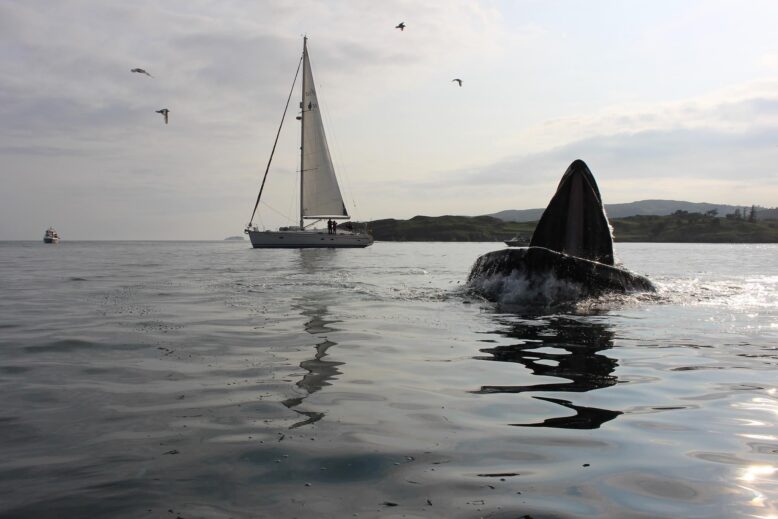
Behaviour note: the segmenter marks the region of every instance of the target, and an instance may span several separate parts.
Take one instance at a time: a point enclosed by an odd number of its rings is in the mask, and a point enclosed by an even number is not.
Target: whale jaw
[[[607,293],[654,292],[655,288],[647,278],[624,269],[538,247],[504,249],[484,254],[476,260],[467,281],[469,287],[487,299],[494,301],[545,305],[594,297]]]

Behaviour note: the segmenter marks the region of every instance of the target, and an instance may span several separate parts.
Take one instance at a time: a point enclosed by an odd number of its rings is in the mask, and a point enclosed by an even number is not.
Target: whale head
[[[530,247],[542,247],[555,251],[609,265],[614,265],[612,232],[605,213],[598,187],[593,175],[585,162],[579,159],[572,162],[562,177],[555,193],[538,223],[530,243]]]

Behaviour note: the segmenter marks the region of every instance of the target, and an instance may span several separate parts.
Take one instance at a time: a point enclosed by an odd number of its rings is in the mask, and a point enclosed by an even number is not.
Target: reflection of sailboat
[[[519,344],[481,349],[492,356],[478,359],[502,362],[515,362],[526,366],[534,375],[566,379],[570,382],[546,383],[511,386],[482,386],[478,393],[518,393],[544,391],[585,392],[615,385],[618,379],[613,374],[618,362],[600,353],[613,347],[613,332],[602,324],[566,318],[552,318],[547,325],[526,321],[511,324],[511,329],[503,335],[524,341]],[[618,416],[622,412],[590,407],[577,406],[566,400],[543,397],[535,397],[573,410],[577,413],[572,416],[546,419],[543,423],[513,425],[584,429],[596,428]],[[565,350],[565,352],[536,351],[543,347]]]
[[[304,38],[303,54],[300,61],[303,68],[301,114],[298,118],[301,122],[300,207],[299,227],[282,227],[277,231],[261,231],[252,223],[257,210],[278,139],[277,135],[251,219],[245,230],[254,248],[361,248],[373,244],[372,236],[363,232],[344,231],[344,226],[340,230],[334,225],[326,232],[315,229],[305,229],[325,219],[335,224],[336,220],[346,220],[350,219],[343,200],[329,151],[307,49],[307,38]],[[306,227],[305,219],[315,221]],[[297,79],[296,73],[292,91]],[[286,114],[285,108],[281,126]]]
[[[327,355],[327,350],[337,344],[326,339],[316,346],[316,351],[313,358],[301,362],[300,367],[308,371],[296,385],[305,391],[305,395],[288,399],[282,402],[284,406],[307,418],[303,421],[293,424],[290,429],[296,428],[319,421],[324,417],[323,413],[296,409],[308,396],[329,385],[331,381],[341,374],[337,367],[344,363],[324,360]],[[312,335],[318,335],[334,330],[327,326],[330,322],[323,319],[325,308],[318,307],[312,311],[303,311],[303,315],[311,315],[310,320],[305,323],[305,330]]]

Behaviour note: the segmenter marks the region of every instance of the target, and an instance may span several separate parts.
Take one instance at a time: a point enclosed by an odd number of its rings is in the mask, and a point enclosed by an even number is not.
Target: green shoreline
[[[778,220],[761,220],[753,221],[731,218],[721,218],[705,214],[682,212],[666,216],[634,216],[609,220],[614,229],[614,241],[621,242],[722,243],[778,243]],[[376,241],[448,241],[452,242],[505,241],[518,236],[528,243],[537,222],[508,222],[489,216],[442,216],[438,217],[416,216],[408,220],[385,219],[367,222],[367,228]]]

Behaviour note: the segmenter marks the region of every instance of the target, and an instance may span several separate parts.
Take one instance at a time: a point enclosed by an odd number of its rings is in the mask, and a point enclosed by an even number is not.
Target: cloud
[[[77,150],[70,148],[55,147],[51,146],[31,145],[18,145],[14,146],[0,145],[0,155],[42,156],[49,157],[54,157],[86,155],[88,152],[81,150]]]
[[[523,152],[509,155],[499,160],[469,167],[442,171],[407,183],[404,188],[389,182],[371,183],[371,189],[404,199],[409,207],[416,203],[414,214],[444,214],[457,207],[456,214],[483,214],[505,209],[542,207],[548,200],[565,169],[575,159],[584,159],[593,171],[608,203],[629,202],[640,199],[664,198],[733,203],[743,205],[757,204],[772,207],[778,199],[778,179],[774,167],[778,160],[778,90],[775,83],[749,85],[676,103],[664,103],[636,108],[615,107],[596,114],[547,121],[514,136]]]
[[[766,85],[754,85],[748,94],[741,92],[740,98],[733,97],[731,92],[683,102],[621,111],[614,109],[592,116],[550,120],[517,136],[523,148],[537,147],[542,149],[509,156],[497,162],[469,169],[442,173],[438,178],[421,184],[443,186],[497,184],[507,185],[544,183],[557,176],[562,164],[581,157],[621,178],[672,177],[681,173],[703,179],[734,177],[747,168],[750,180],[761,181],[774,177],[774,161],[778,156],[778,90],[778,84],[772,83]],[[549,146],[554,141],[561,144]]]
[[[303,34],[307,34],[332,153],[346,192],[354,177],[353,198],[374,217],[402,217],[425,212],[471,214],[542,205],[571,160],[584,157],[610,192],[628,198],[674,180],[686,186],[717,184],[720,193],[751,198],[754,191],[734,189],[734,183],[761,185],[764,196],[776,198],[769,166],[775,162],[777,84],[715,68],[715,76],[742,86],[701,95],[720,86],[705,75],[653,82],[653,75],[685,67],[693,53],[679,48],[671,36],[687,27],[664,23],[657,31],[646,30],[643,20],[668,20],[667,9],[644,5],[639,16],[624,18],[619,40],[629,52],[634,34],[646,46],[633,55],[612,45],[610,9],[568,6],[561,16],[558,8],[539,1],[524,9],[484,0],[350,2],[346,1],[139,0],[131,2],[5,0],[0,3],[0,182],[0,239],[39,235],[39,228],[61,220],[71,227],[68,237],[111,237],[131,219],[136,238],[144,227],[154,237],[223,237],[242,225],[252,206],[300,54]],[[299,129],[288,119],[267,185],[271,205],[293,214]],[[771,62],[772,32],[757,31],[761,40],[753,58],[763,72]],[[136,66],[151,71],[154,79],[128,72]],[[171,109],[167,127],[155,109]],[[671,96],[643,95],[658,86]],[[462,89],[451,86],[453,76],[466,79]],[[687,9],[687,21],[696,20],[698,9]],[[657,60],[654,69],[643,66],[646,57]],[[688,99],[670,102],[680,89]],[[402,20],[408,28],[402,33],[393,27]],[[699,28],[700,45],[706,44],[704,27]],[[686,62],[672,60],[682,50]]]
[[[301,34],[309,32],[319,86],[326,86],[328,104],[342,107],[344,112],[364,109],[398,88],[407,88],[424,75],[451,62],[479,58],[500,48],[494,43],[501,33],[498,13],[471,2],[435,2],[412,7],[414,20],[401,39],[394,28],[398,12],[410,15],[409,4],[384,2],[358,9],[348,2],[323,3],[308,0],[291,5],[279,0],[253,4],[226,0],[217,4],[201,1],[159,2],[146,0],[123,4],[88,1],[30,3],[11,0],[0,5],[4,30],[0,35],[0,61],[4,72],[0,79],[0,137],[6,140],[33,135],[40,143],[50,139],[60,146],[78,146],[79,138],[132,142],[134,133],[143,128],[143,121],[160,122],[154,110],[168,106],[178,132],[186,131],[189,138],[202,138],[202,126],[208,125],[210,140],[216,135],[226,139],[242,134],[271,133],[280,113],[279,105],[288,92],[301,48]],[[150,70],[155,79],[129,73],[134,66]],[[446,27],[458,27],[455,39]]]

